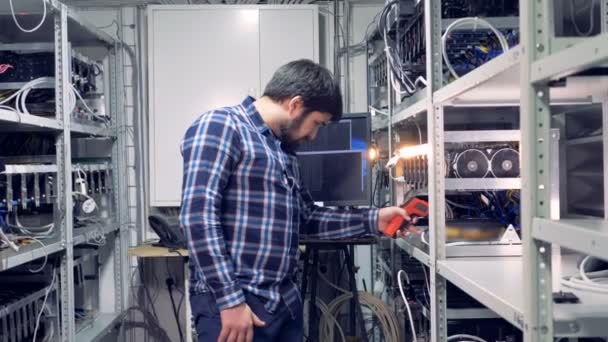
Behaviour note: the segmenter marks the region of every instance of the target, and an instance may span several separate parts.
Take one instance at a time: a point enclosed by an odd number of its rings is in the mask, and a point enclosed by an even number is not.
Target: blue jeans
[[[263,327],[254,327],[254,342],[271,342],[278,341],[301,342],[303,339],[303,315],[301,302],[296,312],[293,313],[293,317],[286,305],[282,301],[275,313],[271,314],[265,309],[263,300],[261,298],[246,292],[245,295],[247,303],[251,309],[260,319],[267,324]],[[221,329],[221,322],[220,315],[215,302],[215,299],[211,293],[193,294],[190,299],[194,321],[198,337],[198,342],[217,342]]]

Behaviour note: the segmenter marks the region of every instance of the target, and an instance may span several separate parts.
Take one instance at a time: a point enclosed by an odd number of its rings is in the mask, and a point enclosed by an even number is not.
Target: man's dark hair
[[[279,68],[274,74],[266,86],[263,95],[268,97],[274,101],[279,102],[298,96],[302,96],[306,113],[316,111],[324,112],[331,114],[331,120],[336,121],[340,119],[342,115],[342,98],[339,84],[334,79],[330,71],[324,67],[310,60],[302,59],[287,63]]]

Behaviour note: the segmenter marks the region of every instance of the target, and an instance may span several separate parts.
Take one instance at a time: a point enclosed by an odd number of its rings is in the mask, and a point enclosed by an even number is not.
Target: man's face
[[[302,103],[295,101],[292,103],[287,105],[287,119],[281,124],[280,129],[281,130],[279,138],[286,146],[288,148],[293,150],[306,140],[314,140],[320,127],[328,123],[331,118],[330,114],[317,111],[307,112]]]

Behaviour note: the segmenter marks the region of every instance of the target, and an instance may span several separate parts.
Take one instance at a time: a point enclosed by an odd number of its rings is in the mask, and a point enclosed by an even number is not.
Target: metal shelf
[[[57,173],[57,166],[53,164],[7,164],[2,174],[13,174],[36,173]],[[87,171],[104,171],[112,168],[110,166],[108,163],[85,163],[81,164],[73,164],[72,167],[73,172],[78,170]]]
[[[406,98],[403,102],[395,106],[392,118],[392,123],[397,124],[414,117],[426,111],[427,99],[426,91],[420,90],[410,97]],[[383,115],[381,116],[377,115],[372,118],[372,130],[375,131],[388,128],[389,119],[388,116]]]
[[[445,178],[445,190],[502,190],[521,189],[521,178]]]
[[[522,262],[520,257],[503,257],[501,258],[469,258],[441,260],[437,263],[437,272],[455,285],[487,307],[520,329],[523,328],[524,320],[522,310],[524,301],[523,294]]]
[[[4,271],[9,269],[32,261],[60,251],[65,248],[63,243],[59,237],[52,238],[41,240],[44,245],[44,247],[38,243],[34,242],[26,246],[20,246],[18,253],[9,248],[4,249],[0,253],[0,271]]]
[[[47,18],[43,24],[38,30],[31,33],[23,33],[14,25],[5,25],[3,28],[7,37],[16,37],[13,41],[24,42],[45,42],[52,40],[53,24],[53,12],[59,12],[64,8],[66,9],[67,21],[69,27],[68,38],[69,42],[74,46],[113,46],[116,42],[111,36],[98,29],[94,25],[83,18],[80,14],[56,0],[45,0],[47,3]],[[25,2],[24,4],[19,3],[15,9],[20,12],[25,12],[29,14],[26,18],[20,16],[21,22],[27,23],[31,20],[34,24],[42,13],[42,5],[38,2]],[[8,2],[0,2],[0,16],[2,20],[13,21],[10,18],[10,8]]]
[[[111,221],[102,225],[102,227],[98,225],[88,225],[84,227],[75,228],[74,231],[75,235],[73,244],[76,246],[85,243],[95,236],[96,232],[101,228],[103,228],[104,236],[119,229],[118,225],[115,222]]]
[[[59,131],[63,130],[63,123],[53,118],[51,118],[34,115],[22,114],[20,115],[14,112],[0,108],[0,125],[7,125],[6,130],[12,131],[16,130],[25,131]]]
[[[519,130],[476,130],[472,131],[444,131],[444,141],[447,143],[461,143],[484,142],[509,142],[520,141],[521,135]]]
[[[486,257],[484,258],[473,258],[451,259],[438,261],[438,273],[481,303],[518,328],[523,330],[524,322],[523,310],[524,304],[523,262],[521,257]],[[608,296],[566,289],[580,298],[580,304],[554,304],[554,327],[556,336],[580,337],[585,336],[603,336],[608,334],[608,327],[605,323],[608,318]]]
[[[118,324],[120,319],[123,316],[119,313],[101,313],[96,316],[94,320],[89,327],[83,329],[77,333],[75,337],[75,341],[81,341],[94,342],[98,341],[108,334],[113,327]]]
[[[608,61],[608,44],[605,43],[608,41],[608,33],[604,33],[594,37],[588,38],[570,47],[543,58],[532,63],[530,81],[536,83],[564,77]]]
[[[107,127],[102,125],[98,125],[86,124],[72,122],[70,124],[72,132],[90,136],[111,137],[115,137],[116,135],[114,129],[111,127]]]
[[[601,219],[570,219],[552,220],[535,218],[532,229],[532,236],[537,239],[557,244],[558,245],[603,259],[608,261],[608,221]]]
[[[396,124],[411,118],[426,111],[427,102],[427,92],[423,90],[420,90],[410,97],[406,99],[400,104],[396,105],[392,120],[393,124]]]
[[[436,105],[470,107],[487,107],[508,106],[515,107],[519,106],[521,97],[520,82],[521,46],[512,47],[506,54],[498,56],[458,79],[444,86],[436,91],[433,96],[433,100]],[[608,86],[608,76],[574,76],[566,79],[565,83],[549,88],[551,104],[556,105],[589,104],[603,98],[604,94],[600,91]]]
[[[430,259],[429,254],[423,251],[417,247],[412,244],[408,238],[399,238],[395,240],[395,244],[400,248],[423,264],[430,267]]]
[[[0,90],[16,90],[20,89],[28,83],[26,82],[0,82]],[[38,85],[31,88],[36,89],[53,89],[55,88],[54,84],[53,86],[47,85]]]
[[[445,104],[455,98],[459,95],[482,85],[486,82],[492,80],[492,82],[501,82],[502,76],[512,82],[512,75],[515,73],[515,81],[518,82],[519,77],[518,72],[513,71],[519,63],[521,58],[521,47],[515,46],[505,53],[493,59],[458,79],[436,91],[433,96],[434,103],[439,104]],[[485,97],[486,100],[492,97]]]
[[[465,320],[488,319],[493,319],[500,318],[500,316],[490,310],[486,308],[447,308],[447,320]],[[428,319],[431,319],[430,312],[427,307],[423,305],[418,300],[417,302],[421,307],[423,316]]]

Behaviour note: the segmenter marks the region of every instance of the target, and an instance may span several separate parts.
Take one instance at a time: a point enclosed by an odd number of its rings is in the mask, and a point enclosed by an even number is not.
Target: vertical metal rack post
[[[57,196],[58,200],[56,214],[61,232],[62,246],[65,250],[61,258],[60,272],[61,278],[60,292],[61,296],[61,335],[63,341],[71,341],[75,339],[74,298],[74,292],[73,285],[74,281],[73,238],[73,224],[71,148],[71,114],[68,110],[68,92],[70,91],[71,77],[70,73],[71,65],[68,37],[67,8],[62,4],[58,4],[57,12],[54,16],[55,56],[56,108],[57,119],[63,124],[63,131],[57,135]]]

